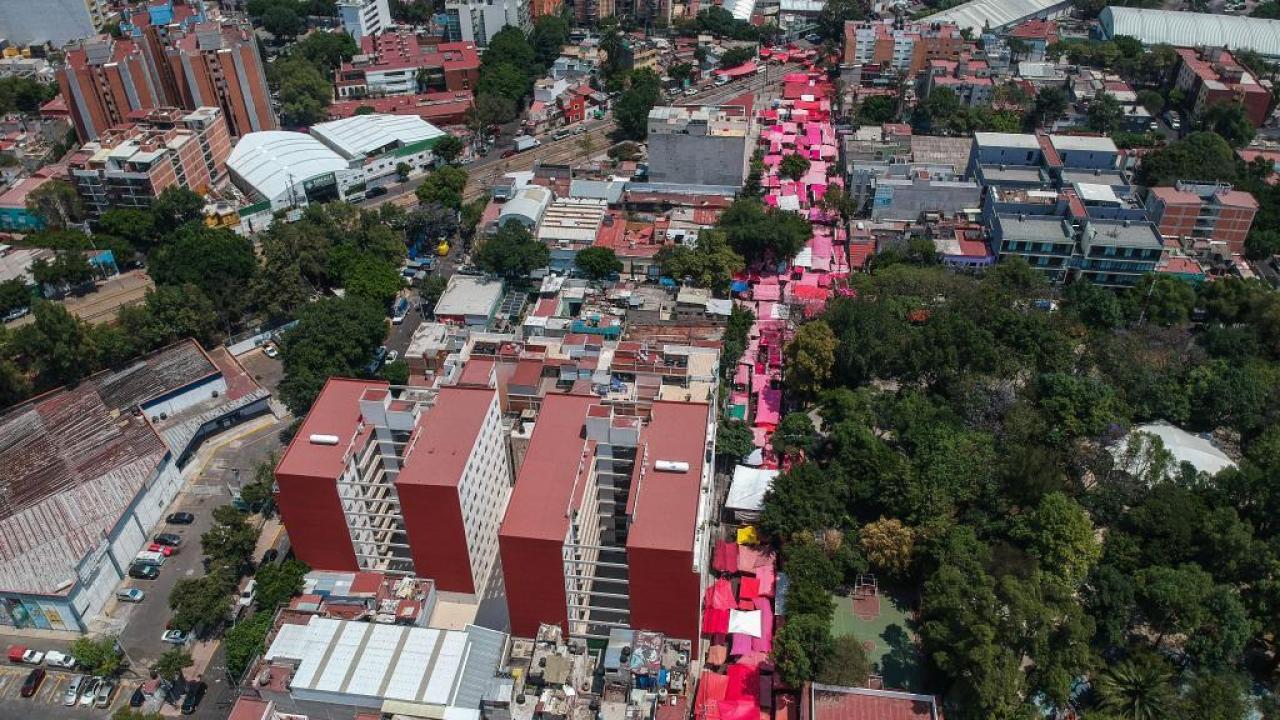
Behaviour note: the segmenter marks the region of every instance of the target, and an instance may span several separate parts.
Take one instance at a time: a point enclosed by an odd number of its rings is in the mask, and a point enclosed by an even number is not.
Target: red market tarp
[[[758,584],[758,592],[760,596],[766,596],[770,597],[774,595],[775,575],[775,571],[772,565],[763,565],[755,568],[755,574]]]
[[[714,554],[713,567],[717,572],[726,573],[732,573],[737,571],[738,549],[738,544],[723,540],[719,540],[716,544]]]
[[[755,600],[759,594],[759,582],[757,578],[748,576],[741,578],[739,588],[739,600]]]
[[[708,703],[721,701],[725,699],[728,682],[728,677],[705,669],[700,676],[699,685],[696,697],[696,705],[700,710]]]
[[[752,60],[735,67],[725,70],[718,70],[714,73],[718,76],[733,78],[737,78],[756,73],[757,67],[755,60]]]
[[[728,681],[725,691],[725,699],[731,701],[751,698],[753,701],[758,698],[759,691],[758,670],[744,665],[735,664],[729,666],[727,670]]]
[[[717,609],[726,610],[730,609],[736,606],[736,601],[733,595],[732,587],[728,581],[722,578],[716,580],[710,588],[708,588],[707,606]],[[739,552],[740,562],[741,565],[741,552]]]
[[[729,610],[716,609],[708,607],[703,614],[703,635],[721,635],[727,633],[730,614]]]

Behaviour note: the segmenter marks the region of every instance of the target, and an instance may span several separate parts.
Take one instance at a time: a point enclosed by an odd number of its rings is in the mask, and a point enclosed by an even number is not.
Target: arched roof
[[[1266,56],[1280,57],[1280,21],[1241,16],[1107,6],[1098,18],[1109,37],[1123,35],[1133,37],[1147,44],[1167,44],[1179,47],[1227,47],[1231,49],[1248,49]]]
[[[305,133],[282,131],[263,131],[246,134],[237,143],[227,161],[228,168],[267,200],[273,200],[287,193],[291,183],[295,185],[322,174],[348,168],[347,161],[315,138]]]
[[[528,185],[520,190],[513,198],[505,203],[500,212],[498,222],[499,226],[512,219],[516,219],[529,227],[536,226],[540,221],[552,198],[552,193],[546,188],[535,185]]]

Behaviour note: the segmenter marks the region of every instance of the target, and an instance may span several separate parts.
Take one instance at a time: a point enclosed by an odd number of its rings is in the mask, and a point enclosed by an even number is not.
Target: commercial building
[[[893,718],[897,720],[944,720],[941,704],[936,697],[893,690],[825,685],[816,683],[806,683],[801,693],[799,720],[870,720],[874,718]]]
[[[499,525],[510,491],[512,474],[496,389],[486,386],[402,390],[397,397],[385,383],[332,378],[328,381],[277,466],[278,503],[296,556],[314,569],[372,571],[432,578],[440,592],[473,598],[487,589],[497,558]]]
[[[1234,190],[1231,185],[1220,183],[1197,183],[1180,181],[1175,185],[1149,188],[1147,206],[1151,220],[1157,225],[1161,236],[1172,239],[1196,239],[1214,241],[1225,244],[1229,254],[1242,253],[1246,239],[1259,206],[1255,198],[1248,192]]]
[[[1262,85],[1254,74],[1237,62],[1230,52],[1222,48],[1212,48],[1204,50],[1177,48],[1180,63],[1175,79],[1175,87],[1183,92],[1191,102],[1191,113],[1198,116],[1206,109],[1215,105],[1238,104],[1243,107],[1245,115],[1254,126],[1263,126],[1269,112],[1272,100],[1271,90]]]
[[[846,21],[844,28],[845,43],[843,61],[845,65],[879,65],[884,71],[904,72],[913,77],[926,67],[929,60],[958,60],[969,43],[960,35],[960,29],[953,23],[938,21],[902,24],[895,20],[877,20],[873,21]]]
[[[75,385],[39,396],[0,415],[0,489],[0,626],[83,632],[107,604],[133,558],[145,544],[183,484],[181,470],[206,437],[245,418],[266,412],[268,395],[223,347],[207,353],[193,341],[186,341],[149,354],[124,368],[100,372]]]
[[[378,709],[398,717],[443,717],[452,720],[480,720],[480,705],[494,684],[509,641],[506,634],[469,624],[465,630],[449,630],[311,616],[305,624],[283,623],[262,658],[288,678],[287,691],[294,700]]]
[[[373,108],[374,113],[381,114],[415,116],[437,126],[452,126],[465,124],[469,111],[475,106],[472,91],[458,91],[402,95],[378,98],[365,98],[332,103],[326,109],[330,119],[340,119],[354,116],[364,108]]]
[[[486,47],[492,37],[507,26],[516,27],[527,33],[532,27],[529,0],[446,0],[443,16],[446,39],[450,41],[464,41],[473,43],[479,47]]]
[[[357,43],[361,43],[364,38],[379,35],[393,26],[388,0],[341,0],[336,5],[343,28]]]
[[[698,635],[703,572],[708,554],[705,526],[710,516],[715,411],[708,402],[655,400],[645,409],[611,404],[597,395],[549,394],[543,399],[500,534],[500,549],[513,635],[531,637],[542,623],[558,624],[573,637],[607,637],[611,628],[650,628],[676,638],[692,639]],[[624,372],[615,360],[611,372]],[[690,367],[701,357],[687,356]]]
[[[27,207],[26,201],[29,194],[51,180],[59,171],[53,168],[44,168],[30,176],[15,180],[0,196],[0,230],[22,233],[38,230],[44,227],[44,220],[37,214],[32,213]]]
[[[921,23],[951,23],[962,29],[969,29],[975,37],[985,32],[998,32],[1031,20],[1054,19],[1068,14],[1073,5],[1072,0],[972,0],[922,18]]]
[[[370,187],[398,180],[397,166],[404,164],[409,166],[409,176],[416,176],[422,173],[433,158],[432,147],[447,134],[416,116],[368,114],[317,124],[311,127],[310,134],[349,162],[350,167],[360,169],[365,183]]]
[[[1243,15],[1217,14],[1108,6],[1099,14],[1099,28],[1104,38],[1111,39],[1120,36],[1132,37],[1148,45],[1165,44],[1183,48],[1217,47],[1228,46],[1236,50],[1250,50],[1272,59],[1280,58],[1280,20],[1262,19]]]
[[[473,42],[449,42],[436,45],[421,43],[413,33],[401,30],[360,39],[361,52],[340,66],[335,81],[338,100],[449,91],[453,92],[472,91],[478,81],[479,55]]]
[[[107,19],[109,3],[104,0],[6,0],[0,4],[0,36],[11,44],[20,46],[48,44],[60,48],[70,42],[93,36],[100,31]]]
[[[67,102],[78,137],[83,142],[95,139],[107,129],[127,122],[131,113],[153,109],[165,105],[155,69],[139,43],[129,40],[117,40],[106,34],[80,42],[78,46],[68,50],[63,64],[57,71],[58,84],[63,97]]]
[[[648,115],[649,182],[725,186],[740,186],[746,179],[751,151],[750,112],[740,105],[680,107],[659,106],[652,109]]]
[[[171,103],[189,109],[206,106],[216,106],[222,109],[232,136],[242,137],[248,133],[278,129],[279,123],[272,105],[263,62],[252,27],[245,21],[224,20],[220,22],[197,23],[188,31],[176,31],[169,34],[164,51],[167,77],[171,78],[176,96],[169,99]]]
[[[442,322],[481,328],[487,327],[494,318],[502,298],[503,285],[500,280],[457,274],[449,276],[446,288],[436,303],[435,312],[436,318]]]
[[[267,215],[266,224],[274,210],[303,206],[313,202],[324,202],[364,194],[363,172],[350,169],[347,160],[309,134],[284,131],[252,132],[241,138],[228,157],[227,168],[233,183],[257,201],[248,210],[252,213],[261,213]]]
[[[84,144],[68,161],[68,176],[93,216],[113,207],[147,208],[167,187],[181,187],[203,195],[224,175],[231,145],[227,126],[219,107],[204,107],[191,112],[168,107],[151,111],[138,124],[127,124],[102,132],[97,139]]]

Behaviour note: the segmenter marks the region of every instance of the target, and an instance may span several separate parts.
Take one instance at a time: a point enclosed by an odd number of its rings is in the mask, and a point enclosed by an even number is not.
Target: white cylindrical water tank
[[[654,466],[656,471],[669,472],[677,472],[681,473],[689,471],[689,465],[687,462],[664,460],[657,460]]]
[[[311,444],[334,446],[338,444],[339,440],[339,436],[328,434],[311,434],[309,440]]]

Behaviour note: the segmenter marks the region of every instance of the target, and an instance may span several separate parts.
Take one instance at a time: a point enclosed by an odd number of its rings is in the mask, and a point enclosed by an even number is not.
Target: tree
[[[506,98],[514,103],[518,103],[521,98],[526,94],[531,83],[530,76],[521,68],[530,67],[515,64],[511,62],[501,62],[494,65],[487,65],[482,68],[481,74],[476,86],[477,94],[490,94]],[[494,50],[486,50],[485,55],[486,59]]]
[[[270,615],[278,607],[302,592],[304,585],[304,577],[311,570],[307,565],[296,560],[288,560],[279,564],[268,564],[260,567],[256,575],[255,603],[260,611]]]
[[[274,467],[276,463],[275,453],[271,453],[266,460],[262,462],[256,467],[253,479],[241,487],[239,492],[240,498],[252,511],[265,513],[274,501]]]
[[[477,93],[473,109],[468,114],[468,125],[471,129],[479,131],[491,125],[509,122],[515,118],[517,114],[516,105],[513,99],[493,93]]]
[[[149,349],[159,348],[185,338],[193,338],[205,346],[213,345],[218,334],[216,310],[212,303],[197,286],[189,283],[180,285],[161,285],[147,292],[141,312],[125,312],[121,314],[121,323],[142,348]]]
[[[859,544],[873,568],[898,577],[904,577],[912,560],[914,545],[914,531],[895,518],[886,518],[882,516],[879,520],[864,525],[859,531]]]
[[[805,412],[792,412],[785,415],[772,436],[771,443],[774,451],[780,455],[794,454],[798,453],[805,454],[812,453],[815,448],[817,437],[812,421]]]
[[[799,686],[815,676],[822,663],[833,652],[828,618],[808,614],[790,615],[787,623],[779,630],[774,639],[773,657],[778,671],[786,683],[793,686]]]
[[[1250,144],[1255,134],[1256,130],[1245,114],[1243,105],[1236,103],[1217,103],[1209,106],[1202,111],[1196,119],[1197,129],[1214,133],[1220,136],[1233,147],[1244,147]]]
[[[1163,325],[1173,325],[1187,322],[1195,303],[1195,292],[1188,284],[1173,276],[1155,273],[1149,273],[1141,278],[1135,287],[1128,291],[1132,302],[1140,308],[1140,313],[1146,320]]]
[[[517,26],[507,25],[491,37],[481,62],[486,66],[490,66],[494,64],[510,63],[519,68],[534,68],[536,61],[536,52],[525,35],[524,31]]]
[[[897,112],[896,102],[892,97],[885,95],[874,95],[863,100],[858,106],[855,117],[858,125],[878,125],[893,121]]]
[[[351,296],[367,298],[385,307],[389,306],[404,285],[403,280],[395,265],[385,260],[365,254],[358,257],[347,269],[343,279],[343,287]]]
[[[1066,306],[1086,325],[1093,328],[1107,330],[1117,327],[1124,321],[1123,308],[1115,293],[1081,279],[1066,288],[1063,295]]]
[[[720,62],[720,67],[725,69],[737,67],[755,58],[756,54],[754,49],[747,46],[730,48],[721,55]]]
[[[408,180],[412,171],[412,167],[407,163],[401,161],[396,164],[395,169],[397,176],[397,180],[402,183]]]
[[[1237,173],[1237,159],[1229,143],[1218,134],[1207,132],[1194,132],[1184,138],[1156,150],[1146,155],[1138,169],[1136,181],[1146,186],[1169,185],[1180,179],[1192,177],[1203,180],[1235,180]]]
[[[526,276],[534,270],[546,266],[550,257],[549,249],[535,238],[525,227],[514,221],[507,221],[495,235],[485,241],[474,254],[474,260],[477,266],[489,273],[500,275],[510,280]]]
[[[38,217],[47,225],[60,228],[83,221],[85,212],[82,200],[73,186],[62,180],[50,179],[26,195],[26,207],[29,212]]]
[[[1280,230],[1261,228],[1252,228],[1249,233],[1244,245],[1246,257],[1253,260],[1264,260],[1280,253]]]
[[[281,353],[285,374],[279,389],[281,399],[297,417],[303,416],[328,378],[332,376],[351,376],[359,374],[385,336],[387,327],[385,309],[364,298],[345,298],[327,298],[303,306],[298,312],[298,325],[283,335]]]
[[[202,197],[188,189],[174,185],[167,188],[156,198],[150,209],[154,230],[157,235],[166,235],[188,223],[203,219],[205,202]]]
[[[1165,99],[1163,95],[1157,91],[1149,89],[1142,89],[1137,94],[1138,103],[1153,115],[1157,115],[1164,109]]]
[[[226,657],[226,668],[229,675],[234,678],[240,678],[249,667],[249,662],[262,651],[263,644],[272,624],[272,612],[258,612],[246,620],[238,624],[227,633],[224,642]]]
[[[1136,578],[1138,607],[1148,622],[1158,633],[1156,640],[1157,647],[1166,634],[1190,631],[1199,625],[1203,617],[1203,602],[1206,595],[1213,586],[1212,578],[1199,567],[1193,564],[1186,564],[1176,567],[1158,566],[1146,567],[1139,571]]]
[[[0,283],[0,316],[3,316],[14,310],[30,306],[33,300],[32,294],[28,289],[27,285],[21,278],[15,278]]]
[[[827,684],[850,687],[862,687],[867,680],[872,670],[872,666],[862,642],[854,636],[839,636],[833,640],[829,654],[820,659],[820,669],[816,677],[816,681]]]
[[[647,136],[649,113],[661,98],[660,84],[658,76],[646,67],[632,72],[630,76],[630,85],[614,106],[614,117],[622,137],[633,140],[644,140]]]
[[[1118,131],[1123,115],[1123,111],[1117,99],[1109,93],[1101,93],[1094,98],[1089,106],[1087,124],[1090,129],[1103,134],[1110,134]]]
[[[802,325],[784,351],[787,361],[786,381],[789,386],[799,397],[815,398],[827,384],[831,377],[835,361],[835,353],[837,341],[829,325],[820,319]]]
[[[248,524],[246,515],[229,504],[214,509],[214,525],[200,537],[203,554],[214,564],[221,565],[231,568],[238,568],[250,560],[257,541],[258,531]]]
[[[798,214],[765,207],[759,200],[738,198],[721,216],[717,227],[724,231],[733,249],[748,260],[767,259],[791,259],[802,249],[812,232],[808,221]]]
[[[462,194],[467,182],[468,176],[467,172],[460,168],[452,166],[445,166],[439,168],[427,177],[414,193],[421,204],[426,205],[436,203],[449,208],[458,209],[462,207],[463,198]]]
[[[662,270],[663,275],[678,279],[687,279],[696,286],[719,291],[726,289],[734,274],[745,268],[745,260],[731,248],[724,232],[703,230],[699,235],[696,246],[692,248],[684,245],[673,245],[662,248],[655,258]]]
[[[436,303],[447,287],[447,280],[444,276],[438,275],[431,275],[426,278],[419,288],[420,304],[424,311],[428,312],[432,312]]]
[[[1176,699],[1171,686],[1172,673],[1165,661],[1154,653],[1140,652],[1104,670],[1097,679],[1095,686],[1100,708],[1124,720],[1162,720],[1173,716]]]
[[[1028,528],[1031,553],[1038,559],[1043,570],[1059,577],[1074,587],[1081,582],[1101,557],[1101,547],[1095,535],[1094,527],[1083,507],[1062,493],[1056,492],[1044,496],[1030,519]]]
[[[380,376],[390,384],[398,386],[407,385],[410,377],[410,371],[407,362],[403,359],[398,359],[391,362],[385,363],[380,370]]]
[[[195,578],[185,578],[178,580],[169,594],[168,603],[172,611],[171,626],[184,632],[208,632],[221,626],[227,620],[230,604],[230,594],[235,586],[235,576],[224,567],[215,566],[207,575]]]
[[[579,251],[575,257],[575,266],[589,278],[596,281],[600,281],[611,275],[615,275],[623,269],[623,265],[612,249],[598,246],[592,246]]]
[[[867,5],[857,0],[833,0],[824,5],[819,15],[818,26],[825,37],[838,41],[843,30],[845,22],[866,19]]]
[[[158,284],[177,285],[191,284],[199,288],[212,302],[217,312],[224,321],[239,316],[246,304],[249,286],[258,267],[252,241],[223,228],[213,229],[192,223],[182,226],[171,239],[152,254],[150,265],[151,274]]]
[[[61,304],[38,300],[31,305],[35,321],[21,328],[15,335],[13,342],[15,348],[29,359],[37,374],[42,387],[49,388],[73,383],[88,375],[95,368],[96,350],[85,323],[69,313]]]
[[[1065,113],[1068,106],[1068,99],[1063,88],[1055,86],[1048,86],[1040,89],[1036,94],[1031,113],[1028,118],[1035,127],[1047,126],[1051,125]]]
[[[461,154],[465,147],[463,141],[455,136],[451,135],[447,135],[438,141],[432,148],[433,155],[446,163],[450,164],[454,163]]]
[[[272,82],[277,87],[280,104],[279,112],[282,124],[289,127],[308,127],[326,119],[325,111],[332,97],[332,87],[325,75],[318,67],[300,56],[291,56],[270,64]]]
[[[342,62],[350,60],[360,50],[352,35],[345,32],[320,30],[310,33],[293,44],[290,53],[299,55],[330,75]]]
[[[716,436],[716,456],[723,466],[729,467],[741,462],[754,450],[754,439],[750,428],[741,420],[720,420]]]
[[[101,676],[112,677],[119,673],[123,666],[123,658],[120,652],[117,635],[106,635],[97,638],[82,636],[73,641],[69,652],[85,670],[92,674]]]
[[[808,172],[810,165],[809,160],[802,155],[798,154],[791,154],[784,157],[781,162],[779,168],[779,174],[783,177],[789,178],[793,180],[798,180]]]
[[[97,232],[122,238],[135,247],[147,251],[158,236],[155,211],[149,209],[145,210],[134,208],[113,208],[103,212],[96,223]]]
[[[165,651],[151,666],[151,671],[161,678],[172,682],[184,678],[183,672],[186,668],[194,666],[194,661],[191,655],[182,647],[175,647]]]
[[[533,49],[536,60],[540,67],[544,68],[548,67],[559,57],[562,47],[568,42],[570,26],[567,20],[557,15],[542,15],[535,20],[533,29],[528,40]]]
[[[261,18],[262,25],[266,30],[278,39],[290,39],[296,37],[305,26],[304,21],[291,9],[282,5],[275,5],[265,12]]]

